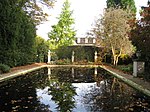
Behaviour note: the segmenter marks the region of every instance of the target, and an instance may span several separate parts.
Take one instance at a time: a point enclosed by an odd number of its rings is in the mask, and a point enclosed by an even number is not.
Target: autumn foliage
[[[150,61],[150,44],[149,46],[150,42],[150,5],[147,7],[142,7],[141,18],[140,20],[132,22],[135,24],[133,25],[132,23],[132,29],[131,33],[130,38],[131,39],[133,44],[136,46],[138,52],[139,51],[140,51],[142,55],[142,57],[141,57],[144,61],[149,62],[150,62],[149,59]]]

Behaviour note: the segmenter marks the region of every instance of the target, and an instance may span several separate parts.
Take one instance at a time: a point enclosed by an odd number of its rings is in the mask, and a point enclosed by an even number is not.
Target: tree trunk
[[[116,55],[113,55],[113,65],[116,65]]]
[[[117,66],[119,58],[119,54],[117,57],[116,55],[116,66]]]
[[[120,57],[122,52],[122,48],[121,47],[118,55],[117,55],[114,48],[112,47],[113,60],[113,64],[116,66],[117,66],[119,58]]]
[[[120,55],[113,55],[113,65],[117,66]]]
[[[113,59],[113,65],[116,65],[116,55],[115,50],[112,45],[112,49]]]

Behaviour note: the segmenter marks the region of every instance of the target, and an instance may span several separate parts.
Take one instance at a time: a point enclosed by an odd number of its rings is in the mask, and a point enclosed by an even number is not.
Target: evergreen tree
[[[75,35],[76,33],[73,27],[72,26],[74,23],[74,19],[72,17],[72,11],[70,11],[70,2],[69,4],[68,0],[66,0],[63,5],[62,11],[59,17],[58,18],[58,22],[57,24],[52,26],[52,28],[53,28],[51,32],[48,33],[50,43],[56,48],[60,47],[61,46],[67,46],[73,44],[73,40],[75,39]]]
[[[21,6],[18,5],[18,0],[3,0],[5,1],[0,1],[0,11],[1,9],[0,16],[0,26],[3,26],[1,27],[0,28],[0,63],[6,64],[10,66],[16,66],[26,64],[32,61],[34,52],[34,41],[36,33],[35,25],[34,24],[32,20],[24,11]]]
[[[129,9],[134,13],[136,13],[136,8],[134,0],[107,0],[107,8],[113,7],[114,8],[118,8]]]
[[[51,7],[52,7],[55,0],[9,0],[0,0],[0,46],[0,63],[6,64],[12,67],[15,66],[17,66],[27,64],[34,61],[36,54],[35,44],[36,30],[35,25],[39,24],[42,21],[46,19],[46,15],[43,11],[39,4],[40,3],[50,8]],[[37,3],[38,1],[38,5]]]

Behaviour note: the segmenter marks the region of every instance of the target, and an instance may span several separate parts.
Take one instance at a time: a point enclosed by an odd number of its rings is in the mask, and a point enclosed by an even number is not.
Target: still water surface
[[[125,84],[114,78],[107,72],[99,68],[46,68],[14,79],[0,84],[0,112],[150,112],[150,102],[148,98],[143,95],[138,93],[134,90]]]

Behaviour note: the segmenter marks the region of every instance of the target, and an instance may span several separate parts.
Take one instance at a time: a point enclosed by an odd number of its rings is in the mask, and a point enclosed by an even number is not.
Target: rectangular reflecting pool
[[[65,67],[57,68],[46,68],[15,78],[11,80],[0,83],[0,112],[150,112],[150,99],[142,94],[138,92],[122,82],[115,78],[103,69],[99,68],[77,68]]]

